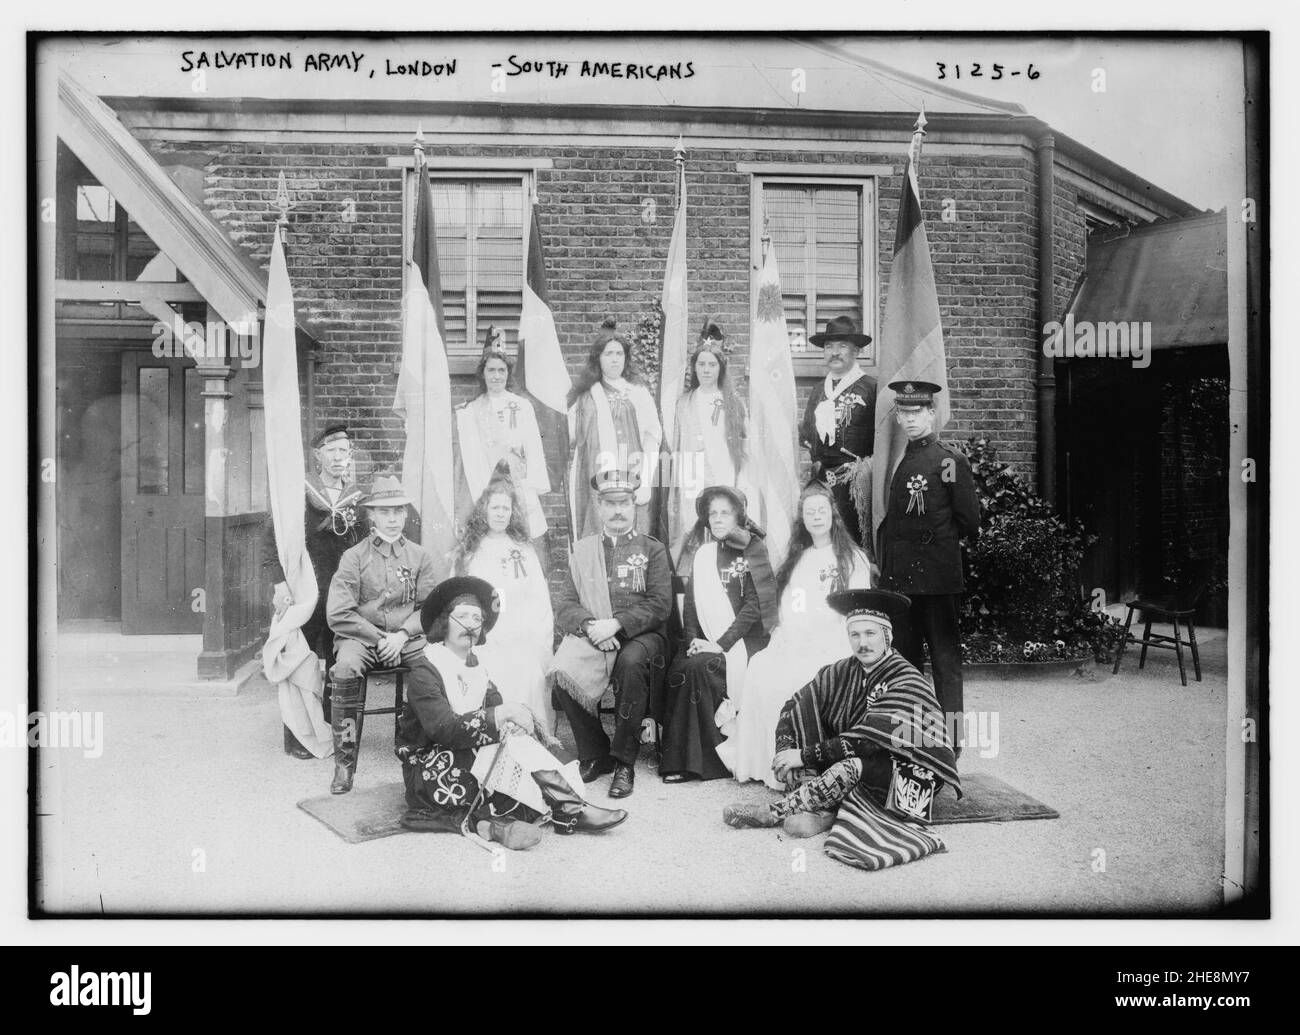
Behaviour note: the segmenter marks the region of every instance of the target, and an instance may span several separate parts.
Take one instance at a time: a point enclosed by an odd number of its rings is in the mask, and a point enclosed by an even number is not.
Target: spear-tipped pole
[[[417,159],[417,165],[419,159],[423,158],[425,149],[424,144],[424,139],[422,131],[422,123],[417,122],[417,130],[413,140],[413,149]]]
[[[674,148],[673,156],[677,171],[676,205],[680,205],[682,192],[681,188],[684,177],[684,170],[686,158],[686,150],[684,146],[682,136],[679,134],[678,140]]]
[[[277,222],[277,232],[281,235],[282,245],[287,237],[289,200],[289,195],[285,175],[283,171],[279,172],[275,204],[280,213]]]
[[[909,160],[915,168],[919,160],[923,139],[926,134],[925,126],[927,125],[923,103],[914,126],[914,130],[909,149]]]

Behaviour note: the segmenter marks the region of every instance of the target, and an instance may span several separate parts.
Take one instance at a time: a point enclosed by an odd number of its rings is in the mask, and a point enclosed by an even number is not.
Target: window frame
[[[855,187],[860,191],[859,217],[862,248],[860,259],[860,288],[862,296],[862,331],[873,339],[860,361],[864,370],[871,372],[877,365],[876,341],[879,323],[878,218],[879,178],[894,171],[889,168],[852,168],[814,166],[807,170],[784,167],[778,170],[744,169],[751,174],[751,320],[756,319],[757,289],[763,263],[763,241],[765,216],[764,191],[768,185],[810,188],[838,186]],[[825,367],[819,348],[808,345],[802,353],[791,349],[795,378],[825,375]]]
[[[521,237],[523,243],[519,267],[519,282],[521,297],[526,273],[528,228],[530,224],[535,187],[535,168],[524,165],[509,167],[447,165],[443,167],[425,166],[430,181],[469,181],[473,183],[507,183],[519,185],[523,196]],[[449,365],[452,375],[472,374],[482,353],[481,334],[487,328],[478,326],[477,293],[470,290],[471,280],[467,269],[465,315],[466,341],[463,346],[446,346]],[[403,164],[403,187],[401,249],[402,287],[405,291],[405,265],[409,258],[416,198],[415,166],[413,162]]]

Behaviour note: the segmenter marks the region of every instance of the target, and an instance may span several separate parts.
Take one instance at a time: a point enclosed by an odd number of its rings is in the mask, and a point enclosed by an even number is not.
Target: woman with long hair
[[[452,557],[453,574],[479,577],[497,589],[500,606],[495,637],[478,651],[479,658],[506,701],[528,705],[549,731],[554,731],[555,713],[545,686],[545,674],[551,660],[553,640],[553,615],[545,569],[529,538],[523,508],[510,481],[498,476],[487,486],[468,517],[462,538]]]
[[[715,485],[704,489],[697,497],[697,521],[690,537],[691,556],[680,568],[686,575],[682,644],[667,673],[660,772],[665,783],[724,778],[730,773],[715,752],[742,704],[748,663],[766,644],[763,597],[774,598],[773,577],[761,531],[746,519],[746,496],[729,485]]]
[[[601,530],[589,479],[604,470],[617,469],[639,474],[640,486],[635,494],[637,531],[649,532],[651,490],[657,482],[656,473],[663,433],[654,400],[633,366],[630,348],[612,319],[604,320],[587,357],[586,365],[568,396],[570,438],[573,450],[569,488],[574,540]]]
[[[476,370],[480,391],[474,399],[458,407],[456,413],[459,446],[457,460],[472,501],[480,498],[500,465],[504,464],[523,508],[521,518],[527,529],[527,539],[537,540],[547,532],[547,526],[540,500],[540,494],[549,493],[551,488],[536,414],[529,400],[511,391],[512,364],[503,347],[499,333],[489,327],[485,348]]]
[[[806,486],[800,495],[788,552],[777,573],[776,585],[780,603],[776,628],[766,649],[751,658],[735,734],[719,746],[716,752],[738,781],[761,780],[777,791],[785,789],[773,772],[776,726],[784,703],[823,667],[850,654],[842,621],[825,601],[831,592],[871,587],[869,559],[852,540],[827,487],[815,481]]]
[[[745,467],[748,432],[748,413],[727,374],[727,356],[723,349],[724,334],[715,324],[707,322],[701,333],[700,346],[690,360],[690,385],[676,403],[672,449],[673,464],[668,506],[669,525],[667,545],[676,564],[685,540],[696,518],[695,504],[704,486],[726,485],[745,489]]]

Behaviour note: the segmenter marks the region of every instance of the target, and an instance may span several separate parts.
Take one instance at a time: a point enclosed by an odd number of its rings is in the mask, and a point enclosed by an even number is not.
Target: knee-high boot
[[[331,794],[343,794],[351,790],[359,753],[359,747],[364,717],[364,701],[365,681],[361,678],[335,679],[330,681],[331,715],[335,763],[334,775],[330,788]]]
[[[588,804],[581,796],[576,793],[561,773],[553,770],[533,772],[533,777],[552,812],[551,821],[558,834],[571,834],[577,831],[592,832],[604,831],[620,824],[627,819],[628,813],[623,809],[609,810]]]

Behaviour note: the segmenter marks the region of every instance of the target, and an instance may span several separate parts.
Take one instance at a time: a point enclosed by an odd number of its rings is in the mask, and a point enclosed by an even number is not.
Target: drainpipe
[[[1034,339],[1037,358],[1037,484],[1039,495],[1053,507],[1056,503],[1056,420],[1055,416],[1056,388],[1053,359],[1045,354],[1042,347],[1043,331],[1047,323],[1056,318],[1054,293],[1054,136],[1045,132],[1037,141],[1039,205],[1039,248],[1038,329]]]

